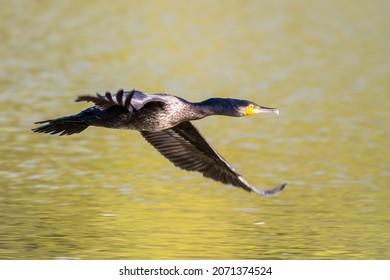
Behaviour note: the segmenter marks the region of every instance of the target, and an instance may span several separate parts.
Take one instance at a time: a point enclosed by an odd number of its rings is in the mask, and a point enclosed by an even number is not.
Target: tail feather
[[[43,124],[43,125],[32,129],[33,132],[50,134],[69,135],[82,132],[84,130],[89,126],[89,120],[93,117],[93,113],[91,109],[87,109],[75,115],[63,117],[58,119],[35,122],[35,124]]]
[[[32,129],[33,132],[51,134],[58,134],[58,132],[60,136],[67,135],[76,134],[74,133],[79,133],[86,129],[89,125],[84,123],[76,122],[63,121],[63,120],[58,119],[56,120],[50,120],[38,122],[35,123],[38,124],[46,123],[47,124]]]

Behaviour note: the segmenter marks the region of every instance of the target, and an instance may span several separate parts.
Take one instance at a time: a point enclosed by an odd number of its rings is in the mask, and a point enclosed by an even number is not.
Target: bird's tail
[[[65,135],[69,135],[82,132],[84,130],[89,126],[88,120],[91,118],[91,112],[87,109],[75,115],[62,117],[57,119],[35,122],[35,124],[45,124],[43,125],[32,129],[33,132],[51,134],[59,134],[60,136]]]

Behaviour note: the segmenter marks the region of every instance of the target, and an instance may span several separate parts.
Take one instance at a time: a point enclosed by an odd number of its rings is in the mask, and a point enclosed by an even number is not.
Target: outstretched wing
[[[176,126],[169,129],[154,132],[142,131],[141,135],[165,157],[169,160],[176,166],[188,171],[197,171],[203,174],[204,177],[207,177],[225,184],[229,184],[236,187],[240,187],[250,192],[252,191],[265,196],[272,196],[279,192],[284,188],[286,183],[274,189],[266,191],[256,189],[247,182],[234,168],[230,166],[226,160],[213,149],[196,128],[189,122],[183,122]]]
[[[113,106],[119,105],[125,108],[131,113],[134,109],[138,110],[142,108],[146,103],[151,102],[166,102],[166,100],[157,94],[148,94],[141,91],[135,90],[129,91],[125,91],[122,89],[115,94],[111,94],[110,92],[106,92],[104,96],[97,93],[96,96],[82,95],[84,96],[78,96],[75,101],[78,102],[82,101],[93,102],[99,109],[103,110]]]

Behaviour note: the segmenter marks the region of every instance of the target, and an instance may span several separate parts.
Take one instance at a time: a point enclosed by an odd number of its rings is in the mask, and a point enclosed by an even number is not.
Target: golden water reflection
[[[0,55],[1,62],[0,83],[2,111],[0,118],[2,124],[0,170],[0,259],[386,259],[390,258],[389,163],[389,92],[390,70],[388,1],[344,1],[342,7],[338,1],[224,1],[220,3],[205,1],[116,1],[114,5],[105,1],[80,2],[42,1],[3,1]],[[150,92],[168,92],[195,101],[215,96],[249,99],[263,105],[278,107],[280,116],[266,115],[235,119],[215,117],[195,122],[209,141],[255,186],[270,188],[286,181],[289,187],[275,198],[264,198],[205,179],[198,175],[176,169],[143,140],[137,132],[118,131],[90,128],[81,134],[68,137],[52,137],[30,133],[34,121],[76,113],[86,105],[72,102],[76,95],[134,87]]]

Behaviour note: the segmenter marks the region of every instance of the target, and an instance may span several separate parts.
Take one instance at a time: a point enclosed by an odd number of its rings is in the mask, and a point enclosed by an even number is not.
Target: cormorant
[[[277,109],[260,106],[253,102],[245,100],[226,98],[211,98],[204,101],[195,103],[187,101],[179,97],[167,94],[148,94],[138,90],[125,91],[119,90],[115,95],[108,92],[104,95],[89,96],[85,95],[76,97],[76,102],[84,101],[93,102],[95,106],[86,109],[77,114],[50,120],[36,122],[36,124],[45,124],[31,130],[40,133],[67,135],[83,132],[88,126],[96,126],[119,129],[127,129],[140,131],[141,135],[165,157],[178,167],[188,171],[198,171],[204,176],[220,182],[242,188],[247,191],[266,196],[272,196],[284,189],[286,185],[285,183],[271,190],[259,190],[251,185],[215,150],[211,147],[191,121],[200,119],[213,115],[221,115],[233,117],[238,117],[260,113],[279,113]]]

